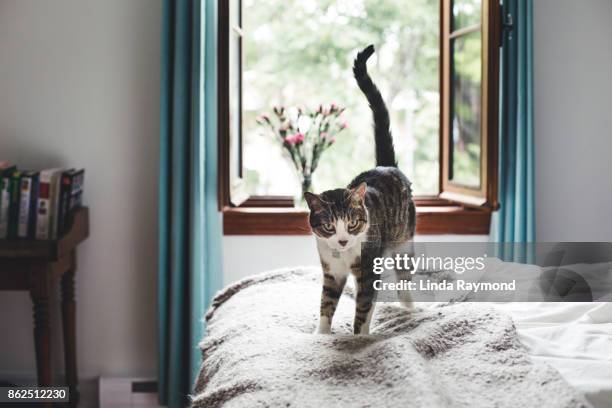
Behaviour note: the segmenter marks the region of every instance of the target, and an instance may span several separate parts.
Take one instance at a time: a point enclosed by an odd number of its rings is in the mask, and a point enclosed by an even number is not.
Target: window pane
[[[480,187],[481,129],[480,125],[481,109],[481,32],[477,31],[466,35],[455,38],[451,43],[452,67],[451,132],[451,170],[450,179],[455,183],[470,187]]]
[[[318,167],[313,175],[313,190],[318,191],[346,186],[357,174],[375,166],[371,115],[368,105],[352,77],[352,61],[357,51],[374,42],[378,50],[369,63],[370,74],[381,90],[390,110],[392,129],[400,167],[412,181],[414,192],[421,195],[438,193],[439,109],[438,47],[439,0],[243,0],[244,60],[243,110],[244,144],[243,169],[248,191],[252,194],[296,195],[300,188],[297,173],[278,137],[257,123],[256,118],[261,114],[273,115],[272,110],[275,105],[312,108],[333,103],[346,109],[342,116],[349,128],[339,133],[334,144],[322,154]]]
[[[241,15],[240,0],[231,0],[229,9],[230,11],[230,30],[232,27],[236,27],[240,28],[241,26]]]
[[[230,108],[230,169],[232,176],[241,177],[240,158],[241,128],[240,96],[240,87],[241,75],[239,67],[240,47],[240,38],[234,30],[230,29],[229,38],[230,78],[229,76]]]
[[[480,24],[481,18],[481,0],[454,0],[452,10],[453,16],[452,31]]]

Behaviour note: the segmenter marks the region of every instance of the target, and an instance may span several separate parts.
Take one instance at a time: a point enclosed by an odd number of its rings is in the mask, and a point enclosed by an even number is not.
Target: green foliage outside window
[[[372,43],[378,50],[369,63],[370,73],[381,90],[391,112],[392,129],[400,166],[411,179],[416,195],[434,194],[438,192],[439,64],[439,1],[434,0],[243,0],[244,58],[243,62],[244,156],[244,172],[249,193],[294,195],[301,187],[291,163],[277,142],[257,125],[256,118],[276,105],[311,107],[333,103],[346,107],[345,118],[350,125],[337,139],[336,143],[325,153],[313,178],[314,192],[344,186],[358,173],[374,166],[374,156],[371,115],[365,99],[352,78],[352,61],[357,51]]]

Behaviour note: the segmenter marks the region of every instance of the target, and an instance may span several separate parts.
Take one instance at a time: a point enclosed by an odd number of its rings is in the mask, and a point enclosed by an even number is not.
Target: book
[[[64,172],[62,176],[60,199],[59,209],[58,232],[60,236],[66,232],[70,226],[74,210],[82,205],[82,200],[84,177],[84,169],[71,169]]]
[[[21,171],[6,161],[0,161],[0,239],[38,239],[42,240],[55,239],[63,235],[70,226],[74,210],[82,205],[84,177],[84,169],[65,169],[57,168],[40,171]]]
[[[73,210],[82,206],[82,199],[84,183],[84,168],[79,170],[75,170],[73,176],[73,180],[70,201],[70,210]]]
[[[17,237],[18,218],[19,210],[20,187],[20,183],[22,174],[20,170],[15,170],[12,174],[9,181],[10,185],[10,196],[8,226],[8,238],[13,239]]]
[[[37,216],[36,221],[36,229],[35,238],[43,240],[49,239],[53,239],[57,237],[57,213],[59,205],[60,180],[63,169],[48,169],[40,172],[39,179],[39,187],[36,211]]]
[[[38,188],[38,181],[39,173],[35,171],[23,171],[20,183],[19,211],[18,218],[17,237],[25,239],[28,238],[34,238],[35,234],[35,228],[36,218],[34,215],[36,212],[36,208]]]
[[[7,162],[1,162],[0,165],[0,239],[4,239],[8,238],[8,228],[10,204],[10,187],[11,185],[10,180],[13,172],[16,171],[16,167]]]
[[[62,174],[64,170],[59,168],[57,171],[53,173],[51,178],[50,201],[50,239],[56,239],[58,236],[59,202],[60,200],[61,178]]]
[[[68,213],[70,200],[70,196],[72,185],[72,178],[71,174],[75,169],[69,169],[62,173],[60,185],[59,212],[58,210],[58,235],[61,236],[66,232],[67,224]]]

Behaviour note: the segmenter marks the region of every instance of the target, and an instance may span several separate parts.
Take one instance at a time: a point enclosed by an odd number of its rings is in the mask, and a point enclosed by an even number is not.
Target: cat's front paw
[[[323,316],[322,316],[319,322],[318,328],[315,330],[314,334],[331,334],[331,323],[327,317]]]

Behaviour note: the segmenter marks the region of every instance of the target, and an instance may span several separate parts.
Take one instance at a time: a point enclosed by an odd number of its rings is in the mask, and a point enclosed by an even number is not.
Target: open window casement
[[[223,203],[237,206],[241,204],[248,198],[243,177],[242,164],[242,71],[242,9],[240,0],[218,1],[219,9],[218,68],[219,106],[228,106],[230,109],[219,109],[219,118],[218,123],[219,129],[220,171],[226,173],[222,179],[227,181],[228,185],[220,187],[220,199]],[[223,162],[222,158],[226,159],[227,163]]]
[[[497,191],[498,159],[498,100],[500,25],[500,5],[498,0],[441,0],[440,61],[440,197],[467,206],[493,210],[498,207]]]

